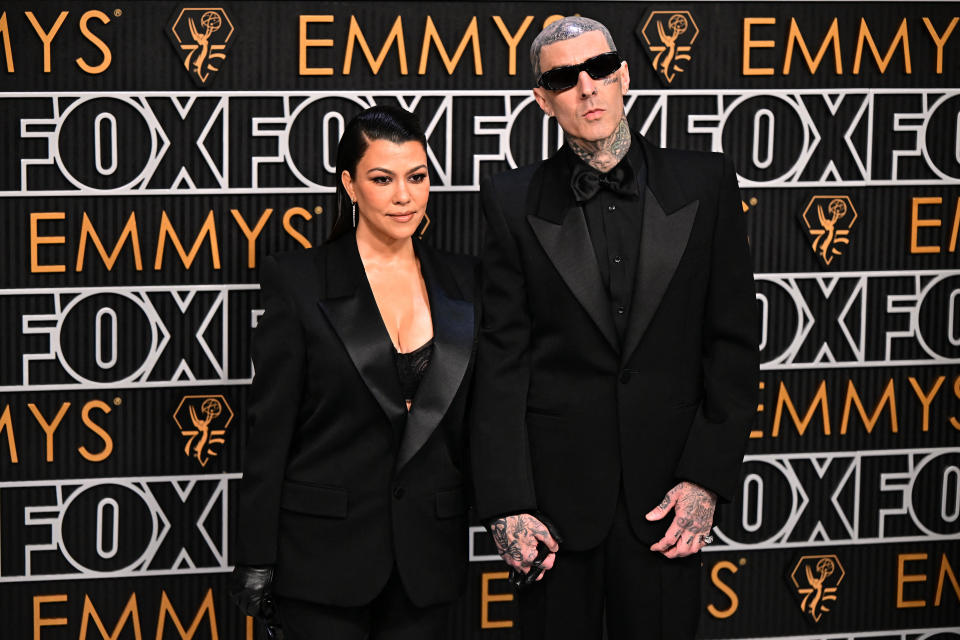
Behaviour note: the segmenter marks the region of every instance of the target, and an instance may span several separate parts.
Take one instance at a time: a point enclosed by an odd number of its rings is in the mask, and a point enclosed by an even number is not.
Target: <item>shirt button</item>
[[[622,262],[622,257],[618,255],[614,259],[614,263],[619,264]]]
[[[622,306],[618,306],[616,311],[618,315],[623,315],[625,312],[625,308]]]
[[[616,210],[616,205],[614,204],[610,204],[608,207],[608,211],[612,211],[611,212]]]
[[[393,492],[393,496],[397,499],[402,499],[405,494],[405,489],[399,486],[395,488]]]

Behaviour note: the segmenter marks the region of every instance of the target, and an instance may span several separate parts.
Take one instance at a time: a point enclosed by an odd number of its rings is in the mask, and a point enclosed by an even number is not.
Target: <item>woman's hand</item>
[[[271,597],[270,588],[273,580],[274,568],[270,566],[266,567],[236,566],[230,580],[229,593],[232,600],[245,614],[264,621],[272,619],[275,613],[275,606]]]

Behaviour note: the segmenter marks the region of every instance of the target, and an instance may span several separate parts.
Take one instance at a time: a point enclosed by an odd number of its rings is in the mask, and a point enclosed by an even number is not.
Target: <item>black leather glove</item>
[[[274,570],[273,566],[257,567],[237,565],[230,578],[229,594],[234,603],[247,615],[254,617],[265,624],[268,637],[277,640],[283,640],[283,632],[276,615],[276,607],[271,594],[271,586],[274,575]]]

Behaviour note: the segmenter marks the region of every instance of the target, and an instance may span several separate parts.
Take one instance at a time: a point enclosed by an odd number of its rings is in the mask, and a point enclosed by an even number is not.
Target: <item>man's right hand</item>
[[[530,514],[524,513],[497,518],[490,525],[491,533],[501,558],[512,568],[524,574],[528,573],[536,562],[538,542],[542,542],[551,551],[539,564],[544,572],[552,568],[556,559],[556,553],[559,549],[558,542],[542,521]],[[536,580],[542,579],[542,572]]]

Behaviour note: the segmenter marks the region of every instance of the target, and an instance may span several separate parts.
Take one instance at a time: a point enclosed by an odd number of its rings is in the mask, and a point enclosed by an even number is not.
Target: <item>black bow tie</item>
[[[636,195],[638,191],[636,181],[630,168],[623,163],[618,164],[609,173],[601,173],[584,163],[576,163],[571,178],[571,188],[578,203],[591,200],[600,189],[606,189],[620,195]]]

